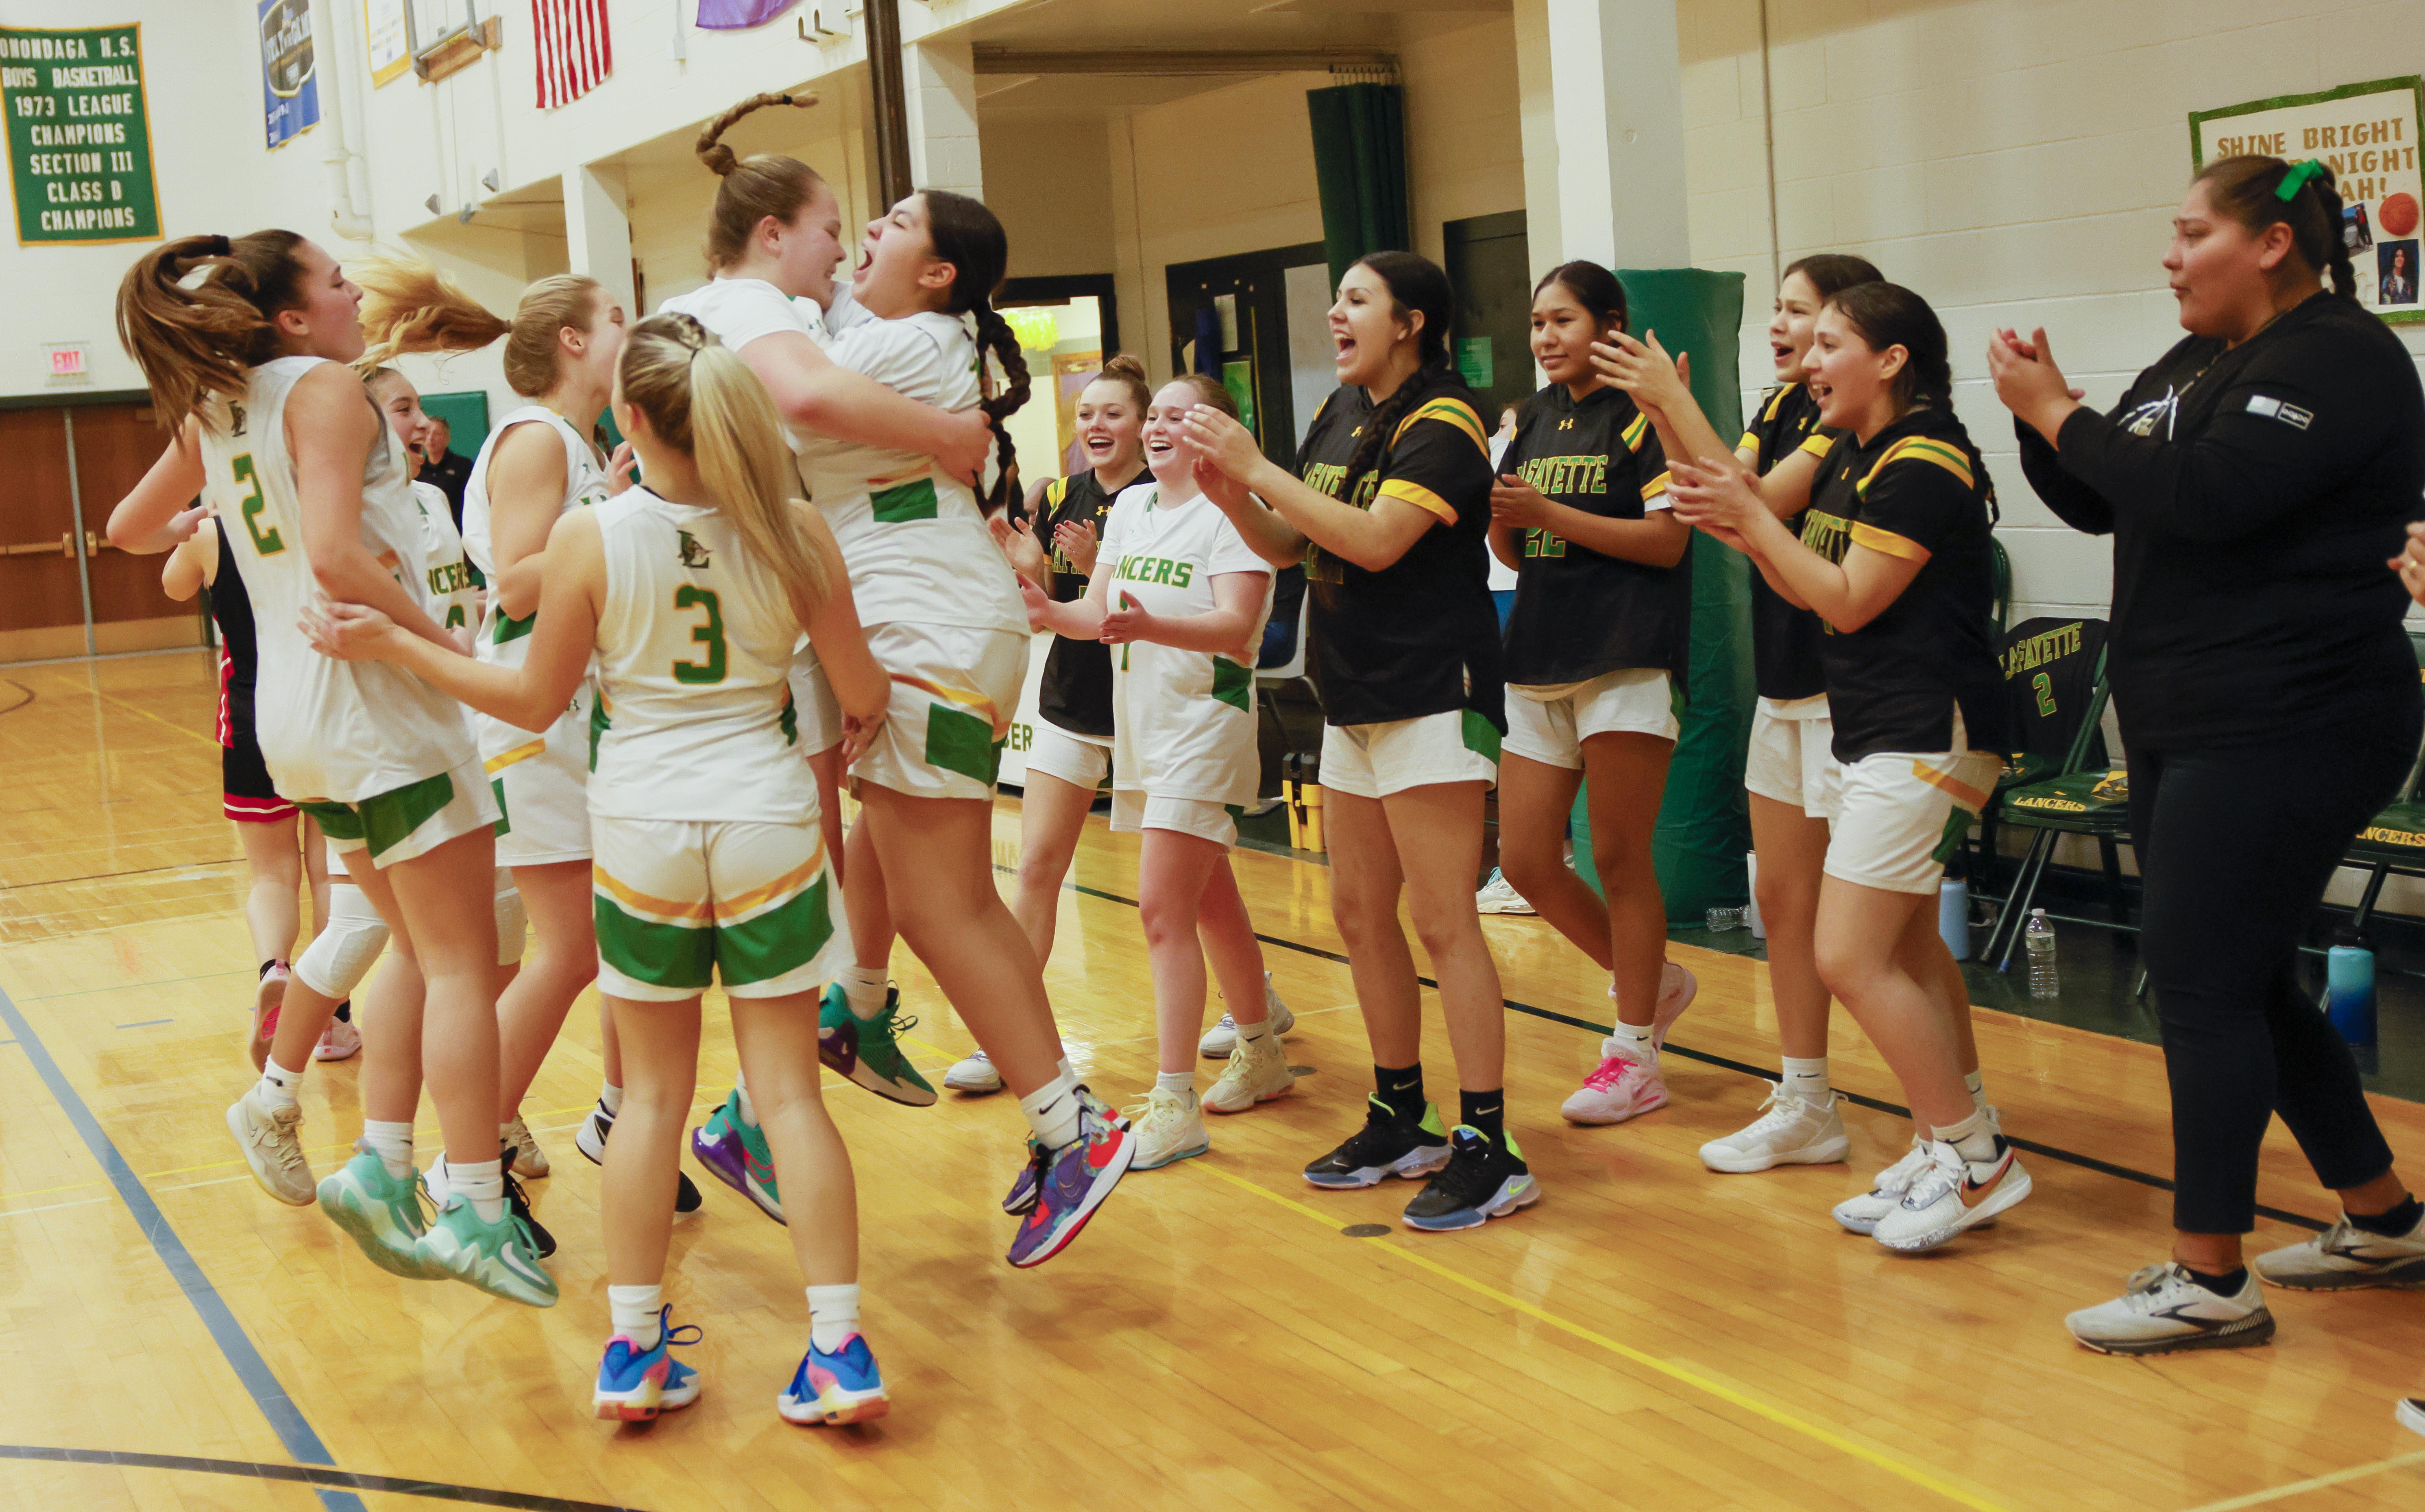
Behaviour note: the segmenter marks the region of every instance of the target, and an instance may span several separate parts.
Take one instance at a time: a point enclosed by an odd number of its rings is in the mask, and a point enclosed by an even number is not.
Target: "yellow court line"
[[[139,707],[87,684],[78,684],[61,674],[53,671],[52,676],[69,687],[113,704],[126,711],[161,724],[165,727],[218,748],[219,745],[216,738],[201,735],[193,730],[166,719]]]
[[[2001,1505],[1935,1475],[1760,1400],[1702,1374],[1623,1343],[1446,1266],[1402,1245],[1375,1239],[1368,1242],[1385,1252],[1504,1306],[1752,1414],[1796,1432],[1976,1512],[2007,1512]],[[1218,1178],[1337,1231],[1342,1228],[1332,1215],[1211,1166],[1189,1162],[1188,1168]],[[2196,1511],[2214,1512],[2236,1502]]]
[[[2393,1470],[2425,1463],[2425,1451],[2418,1451],[2272,1488],[2199,1505],[2189,1512],[2235,1512],[2240,1509],[2272,1503]]]

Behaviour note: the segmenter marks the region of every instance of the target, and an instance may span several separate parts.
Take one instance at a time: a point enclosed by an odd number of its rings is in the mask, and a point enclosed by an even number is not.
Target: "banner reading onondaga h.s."
[[[10,185],[20,245],[82,245],[156,240],[161,236],[137,24],[88,28],[0,27],[0,113],[6,116]]]

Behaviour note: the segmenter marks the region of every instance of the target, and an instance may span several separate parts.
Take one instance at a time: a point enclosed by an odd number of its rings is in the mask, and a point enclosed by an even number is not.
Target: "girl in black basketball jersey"
[[[1813,935],[1827,844],[1840,788],[1820,653],[1824,626],[1817,615],[1786,600],[1757,571],[1751,577],[1757,708],[1746,757],[1745,784],[1758,869],[1755,893],[1766,938],[1782,1054],[1781,1080],[1751,1125],[1702,1146],[1699,1156],[1712,1171],[1751,1173],[1783,1164],[1831,1163],[1844,1159],[1850,1146],[1830,1084],[1827,1061],[1829,994],[1817,968]],[[1733,454],[1761,476],[1763,499],[1785,520],[1796,520],[1808,501],[1810,485],[1838,433],[1818,424],[1819,406],[1804,378],[1815,321],[1826,299],[1846,287],[1880,280],[1878,269],[1861,257],[1823,253],[1801,258],[1784,269],[1769,330],[1778,385],[1762,395]],[[1643,341],[1622,334],[1594,350],[1597,368],[1640,403],[1675,456],[1715,456],[1723,443],[1652,332]]]
[[[1341,1189],[1437,1172],[1405,1212],[1411,1228],[1470,1229],[1536,1200],[1539,1187],[1504,1126],[1502,997],[1471,896],[1481,862],[1483,794],[1496,774],[1503,719],[1500,637],[1486,578],[1491,482],[1486,426],[1447,353],[1454,297],[1441,269],[1410,252],[1383,251],[1360,259],[1342,277],[1329,320],[1341,386],[1315,415],[1293,472],[1267,461],[1245,426],[1205,405],[1192,410],[1186,427],[1206,489],[1260,554],[1277,566],[1304,560],[1310,590],[1310,651],[1326,717],[1320,771],[1329,814],[1335,909],[1373,1051],[1375,1085],[1364,1128],[1305,1171],[1311,1184]],[[1437,978],[1461,1086],[1461,1119],[1452,1134],[1423,1096],[1417,973],[1396,917],[1403,890]]]
[[[213,620],[217,625],[220,692],[217,736],[222,748],[223,813],[236,824],[249,878],[245,911],[260,970],[249,1049],[256,1071],[265,1063],[292,973],[291,960],[301,931],[297,884],[308,878],[315,931],[328,924],[330,893],[326,846],[315,822],[276,793],[254,735],[254,705],[257,662],[251,608],[240,575],[214,518],[204,517],[170,555],[163,570],[162,589],[181,603],[208,588]],[[335,1049],[333,1033],[322,1036],[321,1050]]]
[[[1839,1224],[1901,1252],[1929,1250],[2022,1200],[2031,1188],[1979,1087],[1962,980],[1936,928],[1935,903],[1943,863],[1986,799],[2000,767],[2000,678],[1990,637],[1992,491],[1981,458],[1952,410],[1944,330],[1923,299],[1899,285],[1869,281],[1839,291],[1819,315],[1806,369],[1824,425],[1842,431],[1829,450],[1799,537],[1770,509],[1748,472],[1719,458],[1673,467],[1677,514],[1748,553],[1774,587],[1826,622],[1821,655],[1843,789],[1826,856],[1815,932],[1819,971],[1898,1074],[1920,1133],[1913,1154],[1835,1212]]]
[[[1516,601],[1505,633],[1508,732],[1500,769],[1501,866],[1509,883],[1565,936],[1610,973],[1617,1021],[1596,1068],[1563,1108],[1570,1121],[1619,1123],[1667,1102],[1656,1048],[1697,988],[1690,973],[1665,962],[1665,912],[1651,858],[1651,838],[1678,732],[1672,691],[1685,671],[1690,615],[1690,530],[1668,511],[1664,455],[1645,413],[1592,370],[1589,347],[1625,324],[1625,295],[1614,275],[1597,264],[1573,261],[1550,271],[1534,291],[1530,350],[1551,381],[1526,405],[1492,491],[1491,552],[1519,573]],[[1598,897],[1565,863],[1562,844],[1579,787],[1589,793],[1591,845],[1603,893]]]

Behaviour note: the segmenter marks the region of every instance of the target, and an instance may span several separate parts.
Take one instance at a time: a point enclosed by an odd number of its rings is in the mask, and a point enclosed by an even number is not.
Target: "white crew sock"
[[[1265,1017],[1260,1021],[1252,1023],[1233,1022],[1239,1046],[1250,1045],[1262,1039],[1270,1033],[1272,1021],[1267,1011]]]
[[[1823,1056],[1809,1058],[1781,1057],[1784,1089],[1791,1095],[1817,1105],[1824,1105],[1832,1096],[1828,1069],[1828,1057]]]
[[[661,1339],[662,1327],[663,1286],[623,1286],[610,1285],[607,1289],[611,1321],[617,1334],[628,1337],[641,1352],[654,1348]]]
[[[623,1087],[610,1083],[602,1083],[598,1100],[600,1105],[610,1118],[618,1116],[623,1099]]]
[[[1983,1089],[1983,1079],[1982,1070],[1974,1070],[1965,1074],[1964,1080],[1966,1087],[1973,1100],[1974,1107],[1983,1110],[1986,1108],[1987,1104]]]
[[[1935,1126],[1931,1134],[1934,1139],[1953,1145],[1967,1161],[1986,1162],[1996,1158],[1996,1136],[1983,1112],[1974,1110],[1971,1115],[1952,1126]]]
[[[861,1288],[856,1283],[821,1286],[810,1286],[805,1289],[811,1323],[811,1345],[820,1352],[830,1354],[840,1349],[858,1329]]]
[[[884,968],[868,968],[854,965],[843,967],[838,974],[852,1015],[862,1021],[872,1020],[881,1013],[888,996],[887,973]]]
[[[1064,1070],[1052,1080],[1020,1101],[1036,1140],[1047,1150],[1058,1150],[1078,1138],[1083,1105],[1077,1095],[1078,1084],[1073,1073]]]
[[[1065,1054],[1056,1062],[1056,1075],[1067,1077],[1073,1081],[1079,1080],[1077,1073],[1069,1058]]]
[[[1604,1054],[1622,1054],[1645,1066],[1656,1066],[1659,1054],[1653,1043],[1653,1025],[1631,1025],[1619,1021],[1613,1026],[1613,1032],[1604,1042]]]
[[[745,1073],[736,1070],[734,1085],[734,1100],[736,1113],[743,1123],[752,1128],[759,1127],[755,1112],[747,1088]]]
[[[299,1070],[290,1070],[278,1064],[272,1056],[265,1062],[263,1076],[256,1088],[256,1100],[265,1108],[275,1110],[297,1106],[297,1093],[304,1072]]]
[[[1195,1078],[1192,1070],[1180,1072],[1157,1072],[1156,1090],[1165,1090],[1180,1094],[1191,1101],[1196,1096]]]
[[[413,1127],[410,1121],[366,1120],[363,1125],[362,1140],[380,1159],[391,1179],[403,1180],[410,1177],[413,1169]]]
[[[495,1223],[506,1212],[502,1162],[493,1157],[478,1163],[447,1160],[447,1178],[451,1195],[465,1198],[484,1223]]]

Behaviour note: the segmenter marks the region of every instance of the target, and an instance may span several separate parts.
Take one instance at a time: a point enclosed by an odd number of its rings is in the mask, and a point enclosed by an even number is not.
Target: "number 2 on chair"
[[[705,613],[704,622],[691,630],[689,639],[706,647],[705,662],[677,661],[671,665],[675,681],[686,684],[710,684],[721,683],[726,677],[728,657],[725,629],[717,594],[713,590],[683,584],[674,594],[674,606],[679,611],[703,606]]]
[[[2040,717],[2051,719],[2058,712],[2053,695],[2050,675],[2041,670],[2033,676],[2031,685],[2035,698],[2037,712]]]

